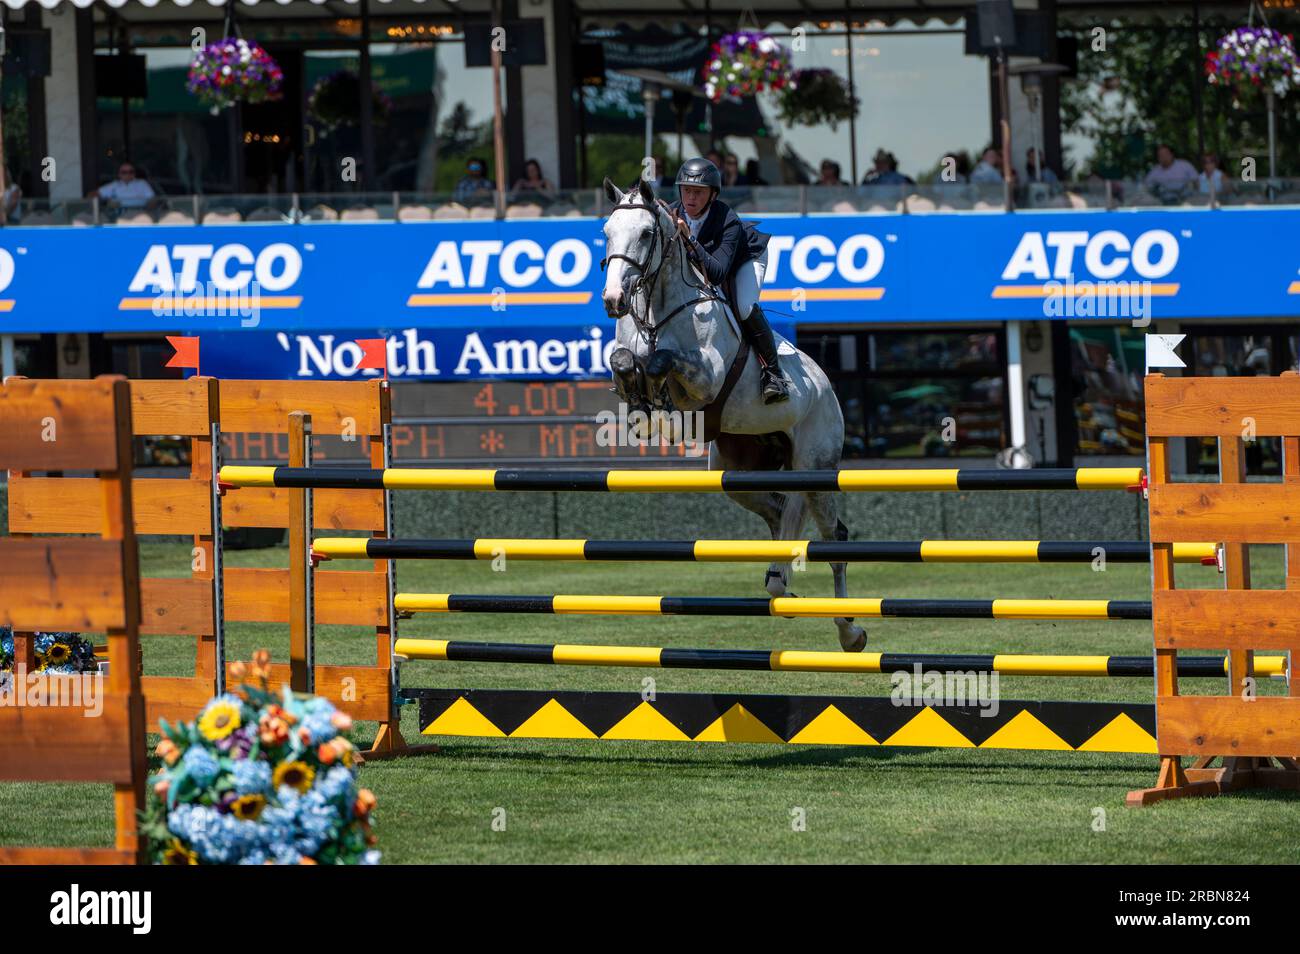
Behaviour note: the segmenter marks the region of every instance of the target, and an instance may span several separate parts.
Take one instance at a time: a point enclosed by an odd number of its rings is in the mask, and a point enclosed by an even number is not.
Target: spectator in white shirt
[[[1163,202],[1175,202],[1184,198],[1194,183],[1198,182],[1198,174],[1193,166],[1185,160],[1176,158],[1173,149],[1164,143],[1157,147],[1157,164],[1150,171],[1144,180],[1144,186],[1158,199]]]
[[[1199,176],[1199,192],[1206,195],[1210,194],[1212,188],[1216,194],[1223,194],[1226,190],[1227,182],[1221,169],[1218,154],[1208,153],[1203,156],[1203,169]]]
[[[122,208],[143,208],[156,195],[154,190],[145,179],[137,178],[134,165],[129,161],[120,163],[117,179],[92,192],[91,196],[115,202]]]

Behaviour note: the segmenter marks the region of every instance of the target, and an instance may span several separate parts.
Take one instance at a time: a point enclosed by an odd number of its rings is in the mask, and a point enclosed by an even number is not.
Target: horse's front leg
[[[637,360],[633,352],[626,348],[619,348],[612,352],[609,362],[616,392],[629,409],[646,409],[647,404],[644,369]]]
[[[660,349],[652,354],[645,366],[646,377],[652,394],[658,394],[670,378],[679,388],[689,402],[695,404],[706,404],[713,395],[714,376],[710,367],[699,354]]]

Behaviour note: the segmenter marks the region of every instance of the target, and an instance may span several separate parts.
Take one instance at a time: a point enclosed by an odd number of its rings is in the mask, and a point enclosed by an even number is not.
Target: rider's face
[[[688,185],[681,185],[680,190],[682,204],[687,213],[694,218],[698,218],[708,204],[711,193],[709,187]]]

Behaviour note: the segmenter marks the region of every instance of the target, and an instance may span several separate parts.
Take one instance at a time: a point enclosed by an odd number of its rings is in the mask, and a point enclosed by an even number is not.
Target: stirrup
[[[789,387],[787,379],[780,371],[764,367],[760,379],[762,397],[765,404],[781,403],[789,399]]]

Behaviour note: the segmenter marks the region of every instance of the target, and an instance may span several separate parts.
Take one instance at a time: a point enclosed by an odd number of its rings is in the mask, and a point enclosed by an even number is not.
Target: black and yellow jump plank
[[[1023,619],[1151,620],[1151,601],[1007,599],[980,600],[780,597],[774,598],[594,595],[494,595],[397,593],[393,604],[399,613],[492,613],[581,615],[693,615],[807,618],[812,617]]]
[[[457,662],[797,672],[884,674],[899,672],[995,672],[1001,675],[1087,677],[1153,677],[1154,669],[1152,656],[985,654],[974,655],[883,653],[856,653],[792,650],[701,649],[630,646],[504,643],[401,638],[397,640],[393,651],[406,659]],[[1178,656],[1179,677],[1226,677],[1227,657]],[[1254,657],[1254,674],[1260,677],[1285,675],[1285,656]]]
[[[985,469],[860,469],[797,471],[615,470],[479,469],[407,468],[388,469],[227,465],[220,469],[219,480],[228,487],[461,490],[469,491],[714,492],[838,492],[1024,490],[1131,490],[1141,486],[1142,468],[1048,468],[1013,470]]]
[[[1004,701],[958,705],[924,704],[924,694],[911,705],[900,705],[891,697],[805,696],[658,693],[649,701],[637,692],[599,692],[468,689],[404,689],[406,701],[419,703],[419,725],[424,735],[506,739],[625,740],[928,747],[1110,752],[1156,754],[1154,705],[1113,703]]]
[[[1019,563],[1091,563],[1097,559],[1118,563],[1148,563],[1151,545],[1141,541],[986,541],[962,540],[888,541],[806,541],[698,540],[665,541],[496,538],[460,539],[407,539],[323,537],[313,541],[312,555],[322,559],[538,560],[542,561],[709,562],[783,562],[799,559],[815,562]],[[1216,564],[1218,547],[1211,543],[1174,543],[1174,558],[1176,562]]]

